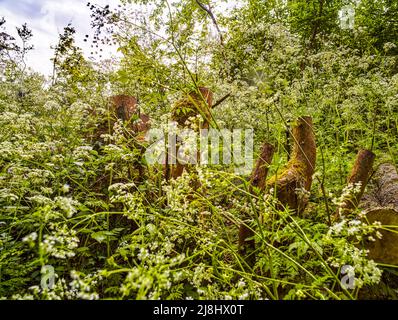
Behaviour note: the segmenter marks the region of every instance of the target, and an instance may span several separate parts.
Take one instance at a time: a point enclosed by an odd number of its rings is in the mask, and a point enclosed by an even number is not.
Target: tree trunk
[[[393,164],[388,163],[384,163],[379,165],[369,183],[369,190],[362,198],[360,207],[364,209],[370,209],[376,207],[390,207],[394,208],[398,210],[398,174],[396,169]]]
[[[357,208],[362,196],[368,181],[372,168],[375,157],[375,153],[365,149],[361,149],[358,153],[353,167],[350,175],[347,180],[347,183],[354,185],[360,183],[360,191],[345,201],[338,209],[335,214],[335,217],[339,217],[344,216],[348,214],[356,208]]]
[[[380,239],[373,235],[374,241],[365,240],[364,246],[369,252],[368,257],[378,263],[381,263],[394,265],[398,265],[398,210],[386,207],[381,207],[377,208],[373,208],[366,212],[366,219],[371,224],[376,221],[380,222],[384,229],[379,230],[383,238]]]
[[[260,156],[257,161],[254,169],[251,176],[251,192],[254,191],[252,187],[258,188],[262,191],[264,191],[266,184],[266,179],[269,167],[272,161],[273,156],[274,152],[274,147],[270,144],[266,142],[262,145]],[[248,218],[245,222],[240,225],[239,234],[239,253],[246,258],[247,264],[252,265],[255,260],[254,249],[255,251],[255,243],[254,239],[248,239],[253,237],[254,233],[252,229],[247,226],[249,223],[249,217],[245,217]]]
[[[134,133],[139,134],[139,140],[143,140],[147,131],[149,130],[150,126],[150,119],[145,113],[140,113],[137,107],[137,99],[134,97],[126,95],[117,95],[110,98],[111,106],[111,114],[115,114],[116,118],[120,119],[124,122],[127,122],[129,126]],[[134,119],[134,116],[138,116],[138,119]]]
[[[201,86],[197,92],[190,92],[187,96],[176,103],[172,111],[172,120],[177,122],[180,127],[186,127],[186,123],[189,118],[201,115],[201,121],[194,123],[198,125],[198,129],[208,129],[212,118],[210,110],[212,106],[213,93],[207,88]],[[164,169],[166,180],[170,178],[176,179],[177,177],[181,176],[183,172],[189,165],[179,163],[177,156],[180,148],[176,143],[175,154],[170,156],[175,160],[175,164],[171,164],[167,162]],[[198,151],[196,162],[198,163],[200,156]],[[168,160],[170,154],[168,151],[166,157]],[[168,142],[169,146],[170,142]]]
[[[279,209],[283,210],[287,206],[301,215],[308,201],[308,193],[311,188],[313,174],[315,169],[316,155],[316,147],[314,131],[311,117],[306,116],[298,119],[296,125],[292,128],[293,148],[291,158],[281,173],[277,172],[275,176],[271,177],[267,182],[267,189],[271,192],[273,188],[280,204]]]
[[[360,208],[365,210],[366,219],[370,224],[378,220],[386,229],[379,230],[382,236],[381,240],[374,236],[377,241],[366,241],[364,244],[365,248],[369,250],[369,257],[379,263],[398,265],[398,174],[396,169],[392,164],[384,163],[378,167],[369,184],[369,190],[363,196],[360,203]]]

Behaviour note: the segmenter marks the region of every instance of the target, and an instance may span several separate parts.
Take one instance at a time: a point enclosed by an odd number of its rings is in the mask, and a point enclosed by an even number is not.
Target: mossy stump
[[[298,119],[292,129],[293,147],[291,158],[280,174],[279,171],[267,181],[266,188],[274,193],[278,199],[280,204],[279,209],[287,207],[294,210],[301,215],[308,201],[308,197],[305,193],[310,192],[312,181],[312,176],[315,170],[316,154],[316,143],[313,128],[312,117],[305,116]]]
[[[150,119],[148,115],[141,113],[137,106],[137,99],[134,97],[126,95],[118,95],[110,97],[111,112],[117,118],[128,124],[129,129],[131,129],[134,134],[138,134],[138,140],[143,140],[147,131],[149,130],[150,126]]]
[[[257,188],[261,191],[264,191],[266,184],[266,179],[268,172],[269,167],[272,161],[273,156],[274,152],[274,146],[266,142],[262,146],[260,154],[255,167],[252,173],[250,181],[251,187],[251,192],[254,192],[253,188]],[[250,221],[246,221],[240,225],[239,232],[239,243],[238,241],[239,253],[245,258],[247,263],[252,266],[255,260],[255,242],[253,238],[254,234],[253,230],[247,226]],[[243,218],[249,218],[248,216]]]
[[[360,207],[364,209],[369,209],[373,207],[392,207],[398,210],[398,174],[396,169],[394,165],[390,163],[383,163],[378,166],[369,183],[368,190],[363,196],[360,203]]]
[[[364,246],[369,252],[368,257],[378,263],[394,265],[398,265],[398,210],[391,208],[374,208],[366,211],[366,218],[369,223],[373,223],[379,221],[384,228],[379,230],[382,236],[381,240],[375,236],[375,241],[366,241]]]
[[[379,230],[382,235],[381,239],[374,237],[377,241],[366,241],[364,247],[369,250],[369,257],[379,263],[398,265],[398,174],[395,166],[389,163],[382,163],[376,170],[369,183],[368,191],[363,196],[359,205],[361,209],[365,210],[365,215],[368,222],[372,223],[376,221],[380,222],[383,228]]]
[[[350,198],[345,201],[338,209],[335,214],[335,219],[346,215],[353,211],[356,207],[357,208],[367,184],[370,174],[372,170],[373,164],[375,158],[375,154],[371,151],[364,149],[360,149],[356,157],[354,165],[348,178],[346,183],[354,185],[360,183],[360,190],[354,195]]]
[[[208,129],[211,122],[212,121],[211,110],[213,99],[213,93],[207,88],[203,87],[199,87],[197,91],[192,91],[185,97],[178,101],[174,106],[171,113],[172,115],[172,120],[176,122],[180,127],[185,128],[188,126],[188,122],[191,118],[200,117],[195,119],[192,124],[198,129]],[[166,156],[166,162],[164,170],[164,174],[167,180],[170,178],[175,179],[182,175],[183,171],[188,168],[188,165],[180,163],[178,157],[179,147],[178,142],[176,145],[174,159],[176,164],[169,164],[170,153],[168,152]],[[196,161],[198,164],[200,159],[200,154],[198,150]]]

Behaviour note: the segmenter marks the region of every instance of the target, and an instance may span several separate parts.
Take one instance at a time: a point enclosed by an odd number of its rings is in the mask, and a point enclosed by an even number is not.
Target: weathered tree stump
[[[335,218],[341,217],[346,215],[356,208],[357,208],[367,184],[372,168],[375,157],[375,153],[365,149],[361,149],[358,153],[353,167],[347,181],[349,185],[353,185],[360,183],[360,191],[354,194],[349,198],[344,201],[337,210],[335,214]]]
[[[107,134],[111,134],[113,131],[114,125],[119,119],[123,122],[127,130],[134,135],[136,140],[143,141],[146,133],[150,127],[150,119],[146,114],[140,113],[137,107],[137,101],[135,97],[124,95],[116,95],[109,98],[107,105],[108,115],[101,115],[100,121],[96,124],[94,132],[89,137],[92,142],[96,145],[102,146],[104,142],[100,135]],[[94,116],[99,116],[95,108],[90,112]]]
[[[117,118],[118,118],[124,121],[129,121],[133,116],[136,112],[137,106],[137,99],[134,97],[126,95],[116,95],[111,97],[110,98],[111,108],[111,112],[115,114]]]
[[[372,208],[379,207],[389,207],[393,208],[398,209],[398,174],[396,169],[393,164],[388,163],[384,163],[379,165],[369,182],[368,192],[364,194],[361,200],[360,207],[368,210]]]
[[[178,101],[174,106],[172,110],[172,120],[177,122],[180,126],[186,126],[186,121],[191,117],[195,117],[198,115],[202,115],[202,123],[200,123],[200,128],[207,129],[211,120],[211,112],[213,97],[213,93],[207,88],[203,87],[199,87],[197,91],[190,92],[187,96]]]
[[[211,110],[213,97],[213,93],[208,88],[202,87],[198,87],[199,90],[190,93],[185,97],[177,102],[172,109],[172,120],[176,122],[182,128],[187,127],[190,118],[195,118],[191,124],[199,130],[202,129],[208,129],[209,125],[212,120]],[[175,154],[173,153],[167,152],[166,158],[165,173],[166,181],[170,178],[176,179],[177,177],[181,176],[183,172],[188,166],[179,162],[177,157],[180,147],[177,142],[175,149]],[[196,159],[198,164],[200,156],[199,151]],[[169,158],[175,162],[175,164],[171,164]],[[171,139],[177,140],[177,136]],[[171,142],[169,141],[169,147]]]
[[[307,116],[298,119],[292,130],[293,148],[291,158],[281,173],[277,172],[274,176],[269,179],[266,184],[269,191],[273,189],[279,201],[281,210],[287,206],[298,213],[302,213],[308,201],[307,193],[311,190],[312,176],[315,170],[316,154],[316,148],[315,137],[313,129],[312,118]]]
[[[90,137],[90,139],[97,151],[101,152],[101,148],[107,144],[102,134],[112,134],[114,131],[114,124],[121,120],[123,124],[123,133],[129,145],[133,148],[140,150],[141,157],[145,152],[145,136],[150,127],[150,119],[146,114],[140,113],[137,107],[137,101],[135,97],[124,95],[116,95],[110,97],[106,106],[107,108],[107,115],[102,115],[95,127],[94,131]],[[133,177],[137,180],[143,179],[146,169],[141,158],[140,158],[130,164],[129,174],[125,179],[132,179]],[[91,114],[96,115],[96,110],[93,110]]]
[[[384,229],[379,230],[382,236],[381,240],[375,236],[375,241],[366,241],[364,245],[369,252],[368,257],[376,262],[381,263],[394,265],[398,265],[398,210],[391,208],[385,208],[381,207],[379,208],[373,208],[366,212],[366,218],[369,223],[373,223],[376,221],[380,222]]]
[[[369,257],[379,263],[398,265],[398,174],[396,169],[392,164],[384,163],[378,167],[369,183],[368,191],[363,196],[359,205],[361,209],[365,210],[365,215],[368,222],[372,223],[378,220],[386,229],[379,230],[382,235],[381,239],[374,237],[376,241],[366,241],[365,248],[369,250]]]
[[[260,191],[264,191],[266,184],[266,179],[268,172],[269,167],[272,161],[273,156],[274,152],[274,146],[266,142],[262,146],[260,154],[255,167],[252,173],[250,181],[251,185],[251,192],[254,192],[253,187],[260,189]],[[239,234],[239,253],[246,258],[247,264],[252,265],[255,259],[254,251],[255,249],[255,243],[254,239],[250,239],[255,235],[252,229],[248,227],[249,221],[246,221],[240,225]]]
[[[273,156],[275,150],[274,146],[266,142],[262,146],[261,150],[260,155],[257,161],[250,180],[253,187],[257,187],[262,191],[264,191],[266,186],[266,180],[270,164],[271,164]]]
[[[118,95],[110,97],[111,107],[111,112],[116,118],[128,123],[128,127],[135,133],[141,133],[140,137],[141,139],[150,128],[150,118],[145,114],[141,113],[137,108],[137,102],[136,98],[131,96],[125,95]]]

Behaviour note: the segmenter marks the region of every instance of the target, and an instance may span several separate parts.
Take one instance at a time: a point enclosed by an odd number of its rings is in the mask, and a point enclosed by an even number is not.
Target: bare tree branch
[[[224,43],[223,36],[218,24],[214,15],[210,7],[211,6],[207,7],[202,3],[198,0],[196,0],[196,2],[202,10],[204,10],[210,17],[212,21],[216,28],[219,35],[220,40],[220,44],[224,47]]]
[[[216,102],[216,103],[213,104],[212,108],[214,108],[220,104],[224,101],[231,96],[231,93],[229,93],[227,94]]]

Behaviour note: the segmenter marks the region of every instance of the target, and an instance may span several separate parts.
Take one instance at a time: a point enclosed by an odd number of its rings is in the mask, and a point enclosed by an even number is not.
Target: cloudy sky
[[[50,47],[55,45],[58,39],[58,35],[70,21],[76,29],[76,44],[81,47],[87,57],[90,55],[90,44],[83,41],[85,34],[91,34],[90,29],[90,11],[86,4],[87,0],[0,0],[0,17],[6,18],[6,31],[16,36],[16,27],[21,25],[26,22],[33,33],[32,43],[36,49],[29,53],[27,60],[28,66],[44,74],[49,75],[52,69],[50,59],[53,53]],[[119,0],[94,0],[90,2],[102,5],[108,4],[112,7],[117,6]],[[110,48],[103,56],[107,56],[114,54],[115,50]]]

